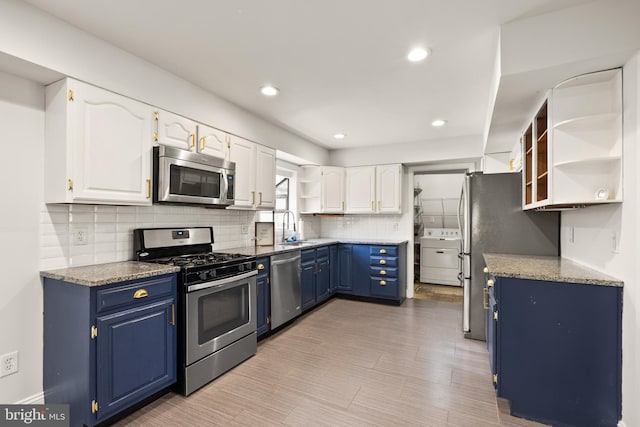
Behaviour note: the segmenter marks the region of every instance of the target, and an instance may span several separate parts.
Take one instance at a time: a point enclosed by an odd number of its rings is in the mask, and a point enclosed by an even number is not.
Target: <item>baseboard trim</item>
[[[40,392],[36,394],[19,401],[15,403],[17,404],[23,405],[38,404],[44,404],[44,392]]]

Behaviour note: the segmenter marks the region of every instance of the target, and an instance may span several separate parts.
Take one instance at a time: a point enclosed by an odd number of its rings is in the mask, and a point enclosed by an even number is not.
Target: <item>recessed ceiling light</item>
[[[419,48],[415,48],[411,50],[407,56],[407,59],[412,62],[418,62],[424,60],[430,54],[430,50],[429,49]]]
[[[447,125],[447,120],[440,119],[436,119],[430,124],[434,127],[440,127],[445,125],[446,123]]]
[[[278,94],[279,93],[279,89],[275,87],[268,85],[261,87],[261,93],[266,96],[274,96]]]
[[[345,133],[336,133],[335,135],[334,133],[334,138],[337,139],[343,139],[347,136],[346,135]]]

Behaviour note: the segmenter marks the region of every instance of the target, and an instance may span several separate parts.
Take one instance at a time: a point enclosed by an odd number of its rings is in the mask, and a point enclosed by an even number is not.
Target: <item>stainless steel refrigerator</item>
[[[522,180],[521,173],[485,174],[475,172],[465,176],[459,208],[459,220],[462,243],[460,281],[463,287],[464,297],[463,329],[466,338],[486,340],[486,317],[483,302],[483,290],[485,279],[483,253],[497,253],[558,256],[560,252],[560,213],[556,212],[522,211]]]

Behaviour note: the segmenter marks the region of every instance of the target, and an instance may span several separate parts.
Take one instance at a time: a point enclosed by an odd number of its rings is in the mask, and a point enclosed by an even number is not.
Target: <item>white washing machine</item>
[[[461,249],[461,243],[460,234],[458,229],[446,229],[424,229],[424,235],[420,241],[420,282],[425,283],[461,286],[458,277],[461,270],[460,260],[458,256]]]

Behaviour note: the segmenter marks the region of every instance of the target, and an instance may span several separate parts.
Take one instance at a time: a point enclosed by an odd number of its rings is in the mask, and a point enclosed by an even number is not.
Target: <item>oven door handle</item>
[[[218,280],[192,285],[187,287],[187,292],[191,292],[204,289],[215,288],[222,288],[229,284],[249,278],[253,276],[257,276],[257,269],[252,271],[248,272]]]

